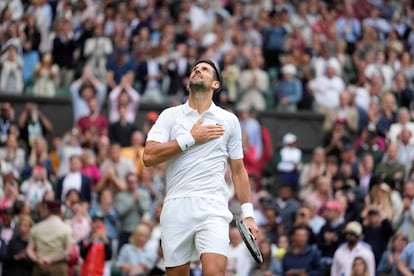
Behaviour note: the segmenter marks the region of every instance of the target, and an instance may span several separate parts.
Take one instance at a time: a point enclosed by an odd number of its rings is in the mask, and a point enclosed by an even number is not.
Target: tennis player
[[[194,64],[189,77],[189,99],[185,104],[168,108],[161,113],[148,135],[143,157],[145,166],[152,166],[167,161],[166,172],[167,191],[161,215],[162,245],[166,268],[168,276],[189,275],[190,261],[201,259],[203,275],[225,275],[225,271],[229,246],[229,223],[234,218],[228,208],[227,188],[224,178],[226,167],[230,167],[237,197],[242,204],[243,221],[256,238],[259,231],[254,219],[248,177],[243,161],[241,131],[238,119],[235,115],[215,105],[212,100],[213,95],[220,85],[220,74],[212,60],[199,60]]]

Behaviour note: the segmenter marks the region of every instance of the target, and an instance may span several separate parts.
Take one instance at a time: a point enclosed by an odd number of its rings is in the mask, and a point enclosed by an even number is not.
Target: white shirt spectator
[[[82,182],[81,173],[79,172],[71,172],[67,174],[66,175],[63,181],[62,189],[61,200],[64,201],[67,193],[70,190],[74,189],[78,191],[81,191]]]
[[[355,257],[360,256],[366,261],[370,275],[371,276],[375,276],[376,267],[375,266],[375,261],[373,253],[368,244],[361,242],[359,242],[351,251],[347,244],[343,244],[336,250],[334,255],[333,260],[331,271],[331,275],[350,276],[352,271],[352,264]]]
[[[42,181],[37,181],[30,179],[26,179],[22,184],[20,188],[21,191],[25,197],[26,201],[29,203],[29,207],[33,210],[38,202],[42,201],[44,194],[48,191],[54,190],[52,186],[48,180]]]
[[[335,76],[329,79],[326,75],[322,75],[310,81],[309,85],[313,92],[315,97],[316,102],[319,106],[332,109],[338,107],[339,103],[339,95],[345,88],[345,84],[341,77]]]

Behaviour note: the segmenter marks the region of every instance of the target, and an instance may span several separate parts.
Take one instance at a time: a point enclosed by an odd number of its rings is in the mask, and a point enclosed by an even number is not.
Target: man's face
[[[190,75],[190,81],[189,85],[192,90],[194,89],[198,90],[203,89],[209,89],[215,80],[215,71],[213,67],[207,63],[201,62],[193,67],[193,68]]]

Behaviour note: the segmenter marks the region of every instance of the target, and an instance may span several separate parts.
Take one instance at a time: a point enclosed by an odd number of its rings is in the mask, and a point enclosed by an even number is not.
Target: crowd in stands
[[[214,99],[215,103],[231,110],[239,117],[243,135],[244,162],[249,174],[256,220],[261,230],[257,241],[265,258],[262,264],[255,264],[234,225],[230,225],[230,252],[226,275],[359,275],[413,275],[414,271],[414,7],[413,1],[371,0],[300,1],[294,0],[173,0],[167,1],[145,0],[10,0],[0,2],[0,93],[4,95],[29,95],[35,97],[67,97],[72,103],[74,125],[64,133],[51,136],[54,127],[49,118],[36,103],[27,103],[18,115],[10,102],[0,102],[0,260],[4,275],[29,275],[38,264],[31,257],[31,228],[44,219],[48,202],[56,200],[63,202],[60,215],[72,234],[73,252],[68,262],[70,275],[99,275],[164,275],[159,223],[165,189],[164,165],[148,168],[143,165],[142,156],[147,132],[158,118],[158,112],[147,112],[142,128],[135,124],[140,103],[174,105],[186,102],[188,77],[192,64],[201,57],[213,60],[221,70],[222,84]],[[286,131],[280,149],[272,146],[272,128],[265,128],[260,121],[260,112],[266,110],[285,112],[308,111],[323,114],[323,138],[309,160],[305,160],[297,142],[306,138]],[[240,215],[240,205],[235,197],[230,174],[225,174],[229,190],[229,206],[236,220]],[[191,275],[200,275],[200,261],[191,264]],[[108,108],[107,115],[102,111],[105,104]],[[99,258],[90,257],[99,251]]]

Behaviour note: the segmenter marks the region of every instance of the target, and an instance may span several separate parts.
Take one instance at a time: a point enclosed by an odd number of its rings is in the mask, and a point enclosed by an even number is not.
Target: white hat
[[[292,144],[296,142],[297,140],[297,136],[291,133],[286,133],[283,138],[283,143],[286,145]]]
[[[288,74],[295,75],[297,71],[295,66],[291,64],[287,64],[282,67],[282,73],[284,74]]]

